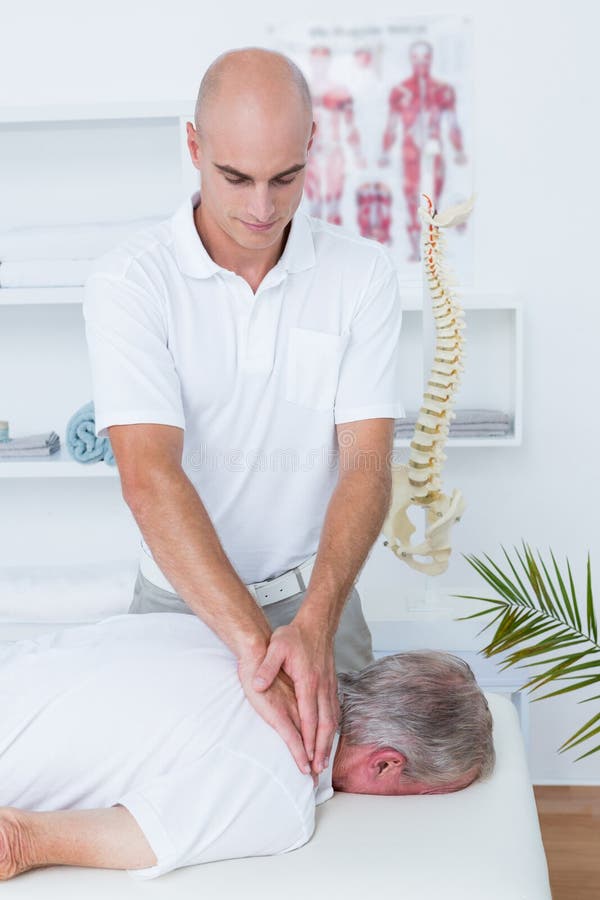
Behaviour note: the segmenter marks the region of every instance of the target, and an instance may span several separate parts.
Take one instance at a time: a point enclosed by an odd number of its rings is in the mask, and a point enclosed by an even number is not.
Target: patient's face
[[[461,778],[442,786],[418,782],[404,775],[406,760],[403,754],[391,748],[378,748],[373,745],[347,745],[342,737],[338,746],[333,768],[333,786],[335,790],[353,793],[388,795],[430,794],[456,792],[463,789],[473,782],[478,774],[476,769],[470,770]]]

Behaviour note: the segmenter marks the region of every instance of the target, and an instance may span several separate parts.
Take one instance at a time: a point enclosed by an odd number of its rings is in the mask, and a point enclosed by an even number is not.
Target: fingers
[[[327,767],[339,715],[333,647],[322,641],[312,644],[305,629],[299,625],[293,624],[288,626],[280,626],[273,634],[263,660],[254,672],[247,670],[248,684],[247,695],[257,710],[276,729],[287,745],[301,772],[313,771],[317,775]]]
[[[319,773],[327,766],[330,752],[339,717],[339,707],[336,691],[332,695],[328,681],[316,688],[309,683],[303,681],[295,685],[298,703],[298,710],[300,721],[300,730],[308,758],[312,763],[313,772]]]
[[[271,642],[268,648],[264,659],[254,675],[253,682],[253,688],[258,691],[265,691],[272,685],[285,659],[285,648],[280,646],[275,642]]]
[[[329,765],[329,758],[339,716],[339,705],[337,699],[337,695],[333,696],[329,690],[323,690],[319,693],[318,716],[318,723],[313,761],[313,771],[322,772]]]
[[[281,698],[272,704],[268,722],[276,729],[287,745],[300,771],[307,774],[312,771],[301,732],[300,716],[292,690],[291,689],[287,699]]]
[[[314,754],[318,722],[318,706],[316,690],[316,685],[310,685],[303,679],[298,681],[295,685],[302,738],[305,746],[308,759],[313,760]]]
[[[276,677],[271,688],[258,691],[253,687],[253,679],[250,672],[242,666],[237,666],[242,678],[242,684],[247,698],[259,715],[273,728],[277,731],[286,744],[301,772],[305,774],[310,774],[311,770],[310,764],[301,735],[301,724],[293,684],[283,671]]]
[[[277,729],[287,745],[298,767],[303,774],[311,774],[311,767],[300,732],[297,728],[290,724]]]

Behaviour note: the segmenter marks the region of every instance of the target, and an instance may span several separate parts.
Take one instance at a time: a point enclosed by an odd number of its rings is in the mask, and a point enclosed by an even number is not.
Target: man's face
[[[300,104],[291,110],[288,95],[286,107],[274,103],[270,107],[247,101],[242,104],[231,97],[219,115],[214,103],[200,134],[188,123],[188,141],[196,142],[197,152],[190,146],[194,161],[201,173],[201,200],[203,221],[218,228],[242,249],[262,251],[280,242],[284,230],[301,202],[305,178],[305,166],[314,130]]]
[[[462,790],[475,780],[477,772],[474,768],[460,778],[442,786],[416,781],[404,775],[406,760],[403,754],[391,748],[380,748],[370,745],[349,745],[342,741],[334,763],[333,778],[333,786],[335,790],[352,793],[382,795],[403,795],[448,793]]]
[[[471,773],[467,776],[442,786],[429,784],[412,780],[399,778],[394,779],[374,778],[367,773],[361,771],[357,771],[345,780],[343,786],[336,789],[352,793],[357,793],[396,796],[405,795],[437,794],[455,792],[465,788],[474,781],[475,775]]]

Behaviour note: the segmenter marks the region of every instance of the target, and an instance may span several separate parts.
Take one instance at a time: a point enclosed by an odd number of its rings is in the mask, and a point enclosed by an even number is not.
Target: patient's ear
[[[399,751],[393,748],[385,747],[373,751],[369,760],[369,768],[373,776],[377,778],[384,777],[396,777],[402,774],[406,766],[406,757]]]

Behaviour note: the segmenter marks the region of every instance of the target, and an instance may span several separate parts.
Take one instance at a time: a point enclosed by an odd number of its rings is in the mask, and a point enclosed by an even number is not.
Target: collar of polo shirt
[[[173,228],[176,256],[180,270],[187,275],[196,278],[207,278],[224,269],[210,257],[197,232],[194,220],[193,211],[200,201],[201,191],[197,190],[180,205],[173,217]],[[283,254],[278,261],[275,268],[281,269],[286,272],[296,272],[311,268],[315,265],[315,253],[313,239],[309,221],[305,212],[297,209],[291,221],[291,227]]]

